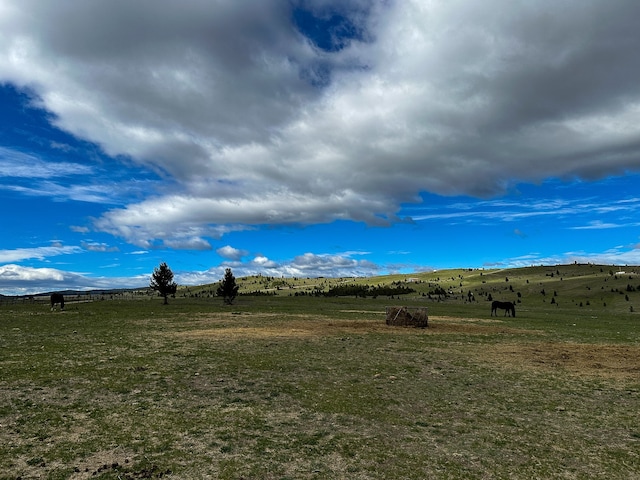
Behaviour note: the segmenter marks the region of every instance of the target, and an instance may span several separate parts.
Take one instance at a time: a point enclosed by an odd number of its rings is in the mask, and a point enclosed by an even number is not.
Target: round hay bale
[[[408,307],[386,307],[386,324],[394,326],[410,326],[424,328],[428,327],[428,314],[426,308]]]

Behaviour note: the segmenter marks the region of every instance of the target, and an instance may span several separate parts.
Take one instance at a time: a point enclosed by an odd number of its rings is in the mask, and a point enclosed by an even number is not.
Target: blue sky
[[[358,276],[459,267],[487,268],[575,262],[640,265],[640,31],[634,21],[640,16],[640,4],[633,1],[529,2],[318,0],[262,1],[75,0],[1,0],[0,5],[0,199],[3,209],[0,243],[0,295],[25,294],[69,288],[115,288],[147,285],[154,266],[167,261],[180,285],[216,282],[230,266],[237,277],[259,273],[276,276]]]

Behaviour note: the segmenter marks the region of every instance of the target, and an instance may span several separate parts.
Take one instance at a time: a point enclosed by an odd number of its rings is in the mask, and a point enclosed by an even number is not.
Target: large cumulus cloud
[[[344,2],[218,1],[60,1],[14,0],[0,6],[0,79],[34,90],[59,127],[98,144],[110,155],[124,155],[176,181],[171,192],[104,213],[94,226],[145,247],[159,241],[173,247],[208,248],[208,238],[259,224],[312,223],[346,219],[378,224],[396,221],[401,203],[419,201],[420,192],[492,196],[518,181],[537,182],[547,178],[595,178],[640,169],[640,31],[634,24],[640,13],[638,2],[593,0],[561,2],[461,1]],[[350,34],[336,28],[332,49],[314,40],[312,27],[295,22],[301,7],[312,18],[325,20],[333,15],[344,20]]]

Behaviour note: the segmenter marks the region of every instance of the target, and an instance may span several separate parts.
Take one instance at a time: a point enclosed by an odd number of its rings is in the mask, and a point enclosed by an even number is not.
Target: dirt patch
[[[434,334],[442,333],[449,334],[454,333],[459,334],[482,335],[509,334],[542,334],[543,332],[535,330],[507,327],[501,320],[495,319],[467,318],[435,316],[430,316],[429,331]]]
[[[415,335],[459,334],[480,335],[538,333],[531,330],[508,328],[499,320],[476,319],[434,316],[430,318],[429,328],[387,326],[382,314],[377,318],[350,320],[330,319],[324,316],[300,315],[257,315],[253,321],[250,315],[224,314],[209,315],[201,315],[187,324],[193,329],[177,333],[181,336],[195,338],[225,339],[258,338],[295,338],[324,337],[333,335],[378,334],[384,333]],[[254,320],[269,320],[258,322]]]
[[[189,322],[190,330],[177,333],[181,337],[214,340],[283,338],[281,339],[316,338],[344,335],[384,334],[403,335],[545,335],[540,331],[508,327],[500,319],[467,318],[432,316],[428,328],[401,327],[387,326],[383,317],[352,320],[329,319],[323,316],[297,315],[258,315],[214,314],[198,316]],[[552,342],[529,343],[525,340],[521,343],[496,343],[464,353],[480,360],[510,368],[523,369],[561,369],[572,374],[640,380],[640,346],[630,345],[564,343]],[[361,312],[371,314],[376,312]]]
[[[244,325],[233,326],[225,325],[214,326],[213,328],[197,329],[180,333],[177,335],[194,338],[228,339],[255,338],[296,338],[323,337],[335,335],[378,332],[385,330],[386,325],[378,321],[328,321],[325,317],[316,318],[308,317],[304,320],[289,317],[287,321],[258,326]]]
[[[474,355],[485,360],[507,366],[525,369],[562,370],[578,375],[598,376],[616,379],[634,379],[640,381],[640,346],[630,345],[596,344],[561,343],[546,342],[531,344],[499,344],[475,353]]]

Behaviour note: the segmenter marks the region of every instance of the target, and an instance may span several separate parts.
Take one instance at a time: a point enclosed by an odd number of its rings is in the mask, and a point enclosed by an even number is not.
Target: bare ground
[[[322,316],[296,315],[273,315],[274,323],[257,327],[248,322],[243,325],[229,325],[230,314],[204,315],[194,322],[193,329],[178,334],[192,338],[207,338],[213,341],[234,338],[317,338],[335,335],[377,334],[386,333],[414,335],[442,335],[446,334],[485,335],[506,334],[511,335],[526,334],[542,335],[539,331],[507,327],[500,320],[430,316],[430,327],[423,329],[404,327],[389,327],[379,318],[371,318],[376,312],[364,311],[358,313],[368,317],[361,320],[330,320]],[[571,374],[604,377],[615,379],[640,380],[640,345],[599,344],[555,342],[551,340],[543,342],[492,343],[468,352],[478,360],[505,367],[521,369],[562,369]]]

